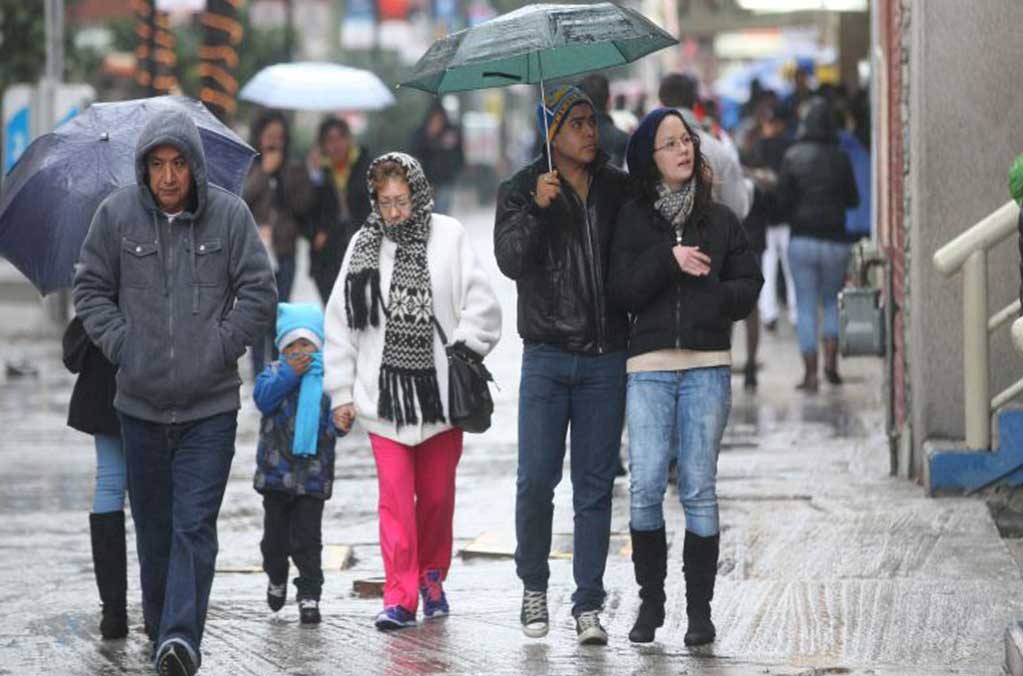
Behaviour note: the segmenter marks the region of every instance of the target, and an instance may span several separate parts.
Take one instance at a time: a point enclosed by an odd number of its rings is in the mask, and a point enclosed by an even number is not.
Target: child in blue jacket
[[[316,305],[279,303],[275,344],[280,352],[280,360],[271,363],[257,377],[253,398],[262,415],[254,487],[264,498],[264,532],[261,544],[264,571],[268,574],[267,604],[276,613],[286,602],[289,555],[298,568],[299,576],[295,580],[301,623],[311,624],[320,623],[319,602],[323,582],[321,526],[324,502],[331,497],[334,474],[335,446],[339,433],[332,421],[330,399],[323,392],[322,350],[324,335],[322,311]]]

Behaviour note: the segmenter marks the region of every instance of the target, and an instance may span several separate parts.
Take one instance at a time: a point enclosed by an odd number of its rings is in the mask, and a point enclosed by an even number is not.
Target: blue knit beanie
[[[548,141],[552,141],[560,129],[572,108],[579,104],[584,103],[595,109],[591,100],[582,90],[577,87],[569,85],[564,85],[546,94],[546,111],[542,99],[537,105],[537,121],[539,134],[542,138],[546,132]],[[544,119],[545,111],[547,119],[546,130]]]
[[[669,107],[661,107],[651,111],[644,116],[629,141],[626,154],[629,173],[634,178],[641,180],[648,180],[657,177],[657,170],[653,155],[656,133],[662,121],[669,115],[675,115],[685,123],[682,113],[678,109]],[[686,125],[687,131],[690,126]]]
[[[322,350],[324,341],[324,314],[317,304],[308,304],[279,303],[277,314],[277,329],[275,341],[278,350],[282,350],[288,345],[300,338],[305,338],[314,344],[318,350]]]

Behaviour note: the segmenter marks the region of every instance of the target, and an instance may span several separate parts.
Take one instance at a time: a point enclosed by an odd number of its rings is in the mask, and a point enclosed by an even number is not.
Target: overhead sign
[[[7,174],[25,150],[31,140],[31,127],[33,87],[29,85],[13,85],[4,91],[2,101],[3,140],[2,153],[2,173]]]
[[[78,114],[95,99],[95,90],[88,84],[60,84],[56,91],[52,119],[42,120],[44,107],[39,87],[27,84],[18,84],[7,88],[2,96],[2,163],[0,167],[4,176],[8,173],[34,138],[69,120]]]

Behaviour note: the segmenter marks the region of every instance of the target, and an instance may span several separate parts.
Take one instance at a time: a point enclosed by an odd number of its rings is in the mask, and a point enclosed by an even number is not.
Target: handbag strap
[[[442,343],[446,348],[448,344],[448,340],[446,335],[441,326],[435,317],[430,317],[438,333]]]

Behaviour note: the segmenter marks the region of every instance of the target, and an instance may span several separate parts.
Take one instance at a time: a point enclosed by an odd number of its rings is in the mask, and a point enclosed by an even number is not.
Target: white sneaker
[[[549,628],[549,619],[547,607],[546,592],[524,590],[520,618],[524,634],[531,638],[540,638],[548,634]]]
[[[608,640],[608,636],[605,630],[600,624],[599,611],[595,610],[581,612],[576,618],[576,622],[577,640],[580,645],[607,645]]]

